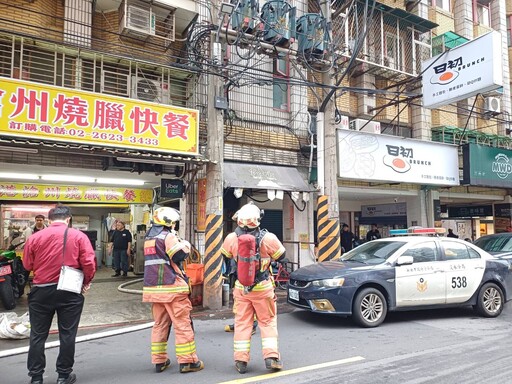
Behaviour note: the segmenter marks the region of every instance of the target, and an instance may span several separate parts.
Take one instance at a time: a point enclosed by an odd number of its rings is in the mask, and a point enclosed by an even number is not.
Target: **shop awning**
[[[296,168],[280,166],[263,165],[242,163],[224,163],[224,188],[247,188],[273,190],[304,192],[314,191],[304,180]]]

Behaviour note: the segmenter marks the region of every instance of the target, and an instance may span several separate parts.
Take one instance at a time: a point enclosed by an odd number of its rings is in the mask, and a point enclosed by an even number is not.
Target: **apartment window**
[[[473,0],[473,22],[486,26],[490,26],[490,12],[489,5],[490,1],[486,0]]]
[[[273,78],[273,108],[281,110],[289,111],[290,101],[289,72],[290,72],[289,65],[289,60],[287,56],[281,56],[274,59]]]
[[[440,8],[448,12],[450,12],[450,0],[431,0],[431,6],[435,7]]]

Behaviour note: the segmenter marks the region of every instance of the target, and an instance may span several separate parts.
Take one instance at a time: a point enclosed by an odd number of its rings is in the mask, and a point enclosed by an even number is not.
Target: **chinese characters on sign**
[[[199,113],[195,110],[169,106],[163,106],[147,102],[60,88],[12,79],[0,78],[0,133],[4,135],[57,141],[70,142],[127,148],[134,148],[175,153],[198,154],[198,139]]]
[[[0,182],[0,200],[46,201],[75,202],[93,202],[129,204],[134,203],[147,204],[151,204],[153,199],[153,194],[152,190],[128,188],[76,186],[60,186],[29,184],[18,184],[7,182]]]

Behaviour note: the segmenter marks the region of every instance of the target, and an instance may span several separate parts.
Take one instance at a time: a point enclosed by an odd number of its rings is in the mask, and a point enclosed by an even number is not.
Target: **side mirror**
[[[398,266],[405,265],[409,265],[413,264],[414,260],[413,256],[401,256],[397,259],[396,264]]]

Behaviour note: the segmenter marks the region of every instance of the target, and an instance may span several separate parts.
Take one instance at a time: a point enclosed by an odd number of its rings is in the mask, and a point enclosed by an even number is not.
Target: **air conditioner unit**
[[[484,100],[484,113],[491,114],[497,114],[501,113],[501,99],[497,97],[486,97]]]
[[[368,120],[360,119],[355,119],[351,121],[350,120],[349,127],[350,130],[366,132],[371,133],[379,134],[381,133],[381,129],[380,122],[374,121],[372,121],[368,122]]]
[[[135,99],[169,105],[173,103],[170,98],[170,91],[168,85],[159,81],[137,76],[132,76],[131,81],[131,92],[130,96]]]
[[[152,12],[151,8],[145,9],[132,5],[127,5],[125,8],[125,13],[122,22],[122,28],[137,33],[148,35],[156,35],[156,15]]]

